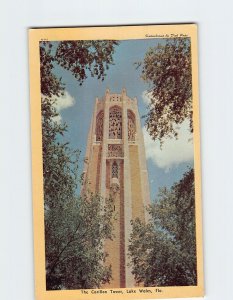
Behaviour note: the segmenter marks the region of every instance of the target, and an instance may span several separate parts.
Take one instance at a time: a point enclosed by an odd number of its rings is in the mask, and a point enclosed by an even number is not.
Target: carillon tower
[[[150,203],[150,198],[147,167],[146,164],[144,143],[138,110],[137,99],[128,97],[124,88],[120,94],[112,94],[108,88],[104,97],[96,99],[91,125],[88,137],[86,155],[86,162],[84,173],[85,182],[87,182],[91,191],[100,193],[105,198],[111,195],[114,200],[114,208],[116,215],[116,220],[114,220],[114,241],[105,241],[105,250],[108,252],[107,263],[112,265],[112,281],[104,286],[106,288],[133,287],[135,283],[130,267],[128,266],[129,260],[127,253],[128,249],[128,242],[131,230],[131,226],[130,221],[138,217],[142,220],[146,220],[146,213],[144,207]]]

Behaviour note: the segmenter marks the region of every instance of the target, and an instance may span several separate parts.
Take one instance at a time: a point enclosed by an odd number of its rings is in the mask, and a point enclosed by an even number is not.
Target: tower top
[[[118,102],[119,104],[125,101],[130,104],[136,104],[137,102],[137,98],[135,97],[131,98],[127,95],[127,91],[125,87],[123,87],[120,93],[115,93],[111,92],[109,88],[107,87],[105,91],[105,95],[103,97],[99,98],[97,98],[97,104],[98,102],[101,106],[103,104],[100,104],[106,101],[113,102]]]
[[[124,94],[126,97],[127,93],[126,88],[124,86],[121,92],[122,97]],[[107,86],[105,93],[105,95],[109,95],[110,94],[110,90]]]

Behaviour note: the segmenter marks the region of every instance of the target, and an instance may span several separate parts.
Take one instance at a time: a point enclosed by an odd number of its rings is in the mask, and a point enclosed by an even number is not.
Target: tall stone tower
[[[107,89],[104,97],[100,99],[96,99],[92,120],[87,142],[86,159],[87,163],[84,170],[84,177],[91,191],[100,193],[105,198],[111,195],[114,200],[114,208],[116,215],[116,219],[114,222],[114,241],[105,241],[105,250],[108,252],[107,263],[112,265],[112,281],[103,287],[108,288],[131,287],[135,286],[134,278],[128,265],[129,259],[127,254],[128,248],[128,242],[131,230],[130,221],[138,217],[143,220],[146,220],[146,215],[144,207],[149,204],[150,198],[147,169],[145,155],[144,142],[141,127],[136,98],[132,99],[127,96],[125,88],[120,94],[113,94]]]

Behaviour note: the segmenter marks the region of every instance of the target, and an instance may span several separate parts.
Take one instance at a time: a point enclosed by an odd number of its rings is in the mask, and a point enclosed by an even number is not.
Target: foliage
[[[61,52],[57,54],[66,43],[60,42],[56,50],[51,42],[41,42],[40,47],[41,90],[42,134],[43,166],[45,225],[46,274],[46,284],[48,290],[55,289],[68,289],[91,288],[99,287],[102,284],[109,281],[111,277],[111,266],[104,266],[106,254],[103,248],[103,243],[104,239],[111,239],[112,225],[111,221],[113,212],[111,201],[109,198],[104,200],[98,195],[94,195],[87,191],[80,196],[77,196],[77,186],[81,180],[78,174],[79,151],[71,149],[69,143],[62,143],[62,137],[67,129],[67,124],[56,122],[57,113],[56,106],[57,97],[63,94],[65,86],[60,79],[55,76],[53,70],[57,59],[61,56],[59,62],[62,66]],[[105,74],[103,68],[113,61],[111,59],[113,45],[110,52],[105,49],[105,56],[97,58],[91,61],[90,55],[85,62],[90,70],[93,63],[95,60],[102,79]],[[73,69],[70,64],[70,69],[80,83],[87,77],[78,69]],[[89,46],[84,42],[81,47]],[[76,62],[79,64],[83,67],[82,62]]]
[[[103,82],[105,75],[106,77],[105,69],[108,70],[110,64],[113,64],[113,59],[112,55],[114,52],[114,47],[119,44],[117,41],[109,40],[93,40],[85,41],[81,40],[79,41],[64,41],[60,42],[56,51],[55,59],[58,64],[64,68],[72,72],[75,78],[79,81],[80,85],[82,84],[87,77],[87,72],[89,71],[92,77],[97,77],[97,79],[101,79]]]
[[[64,85],[61,80],[61,78],[57,78],[53,73],[54,66],[55,62],[65,69],[71,72],[74,77],[75,77],[81,86],[86,78],[87,79],[89,73],[92,76],[103,81],[106,75],[106,70],[109,70],[109,65],[113,65],[113,54],[116,46],[119,42],[112,40],[96,40],[85,41],[79,40],[81,41],[62,41],[57,44],[49,42],[40,42],[40,60],[41,82],[41,91],[42,95],[51,97],[53,95],[59,96],[64,89]]]
[[[59,137],[63,135],[67,128],[65,124],[60,124],[54,121],[57,114],[54,104],[56,100],[52,100],[49,98],[42,98],[42,139],[43,161],[44,196],[45,208],[53,209],[52,208],[58,205],[63,205],[63,202],[72,199],[77,187],[78,181],[78,166],[79,150],[71,150],[68,143],[62,143],[57,140]]]
[[[166,189],[161,190],[158,201],[149,207],[150,220],[147,225],[138,219],[132,221],[133,228],[130,240],[129,252],[133,269],[133,273],[137,282],[142,283],[146,286],[184,286],[197,284],[196,263],[195,215],[194,177],[194,169],[190,169],[179,182],[174,184],[170,190]]]
[[[99,195],[94,195],[87,192],[81,196],[77,197],[76,192],[78,181],[78,163],[79,151],[73,151],[68,144],[57,141],[57,136],[63,134],[66,129],[65,125],[58,124],[52,120],[57,115],[54,107],[51,103],[51,99],[45,98],[42,102],[42,108],[43,148],[43,168],[44,190],[45,224],[46,258],[46,277],[47,289],[67,289],[90,288],[99,287],[101,283],[107,282],[111,277],[111,268],[103,265],[106,254],[103,249],[103,240],[111,237],[112,224],[111,219],[113,211],[110,200],[106,200],[106,206],[102,205],[103,201]]]
[[[192,111],[192,86],[191,63],[191,56],[190,39],[186,38],[177,38],[175,39],[168,39],[164,45],[159,44],[155,47],[148,50],[144,58],[144,61],[138,64],[138,66],[142,66],[142,79],[150,84],[148,95],[151,100],[148,106],[149,111],[146,115],[146,128],[153,139],[159,139],[162,146],[164,138],[173,136],[178,137],[177,125],[182,123],[186,118],[189,119],[190,125],[190,132],[193,132]]]
[[[103,201],[98,195],[90,194],[69,201],[61,207],[56,207],[47,211],[45,220],[46,224],[46,277],[47,289],[70,289],[93,288],[99,288],[101,284],[108,282],[111,277],[111,266],[106,266],[102,263],[105,261],[106,255],[103,249],[103,240],[111,237],[112,226],[111,219],[113,210],[110,200],[103,207]]]
[[[41,42],[40,45],[40,70],[41,90],[41,94],[45,96],[50,97],[54,95],[57,96],[61,95],[64,89],[64,85],[61,81],[61,77],[60,79],[58,78],[53,74],[54,64],[55,59],[52,50],[52,44],[48,42]]]

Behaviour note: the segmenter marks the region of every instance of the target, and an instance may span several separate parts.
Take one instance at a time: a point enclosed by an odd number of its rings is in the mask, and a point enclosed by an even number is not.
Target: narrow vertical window
[[[135,117],[132,111],[128,110],[127,114],[128,120],[128,140],[131,141],[135,141],[136,126]]]
[[[96,141],[102,141],[103,139],[103,124],[104,112],[102,111],[100,111],[97,116],[96,119]]]
[[[118,178],[118,165],[115,160],[112,165],[112,178]]]

